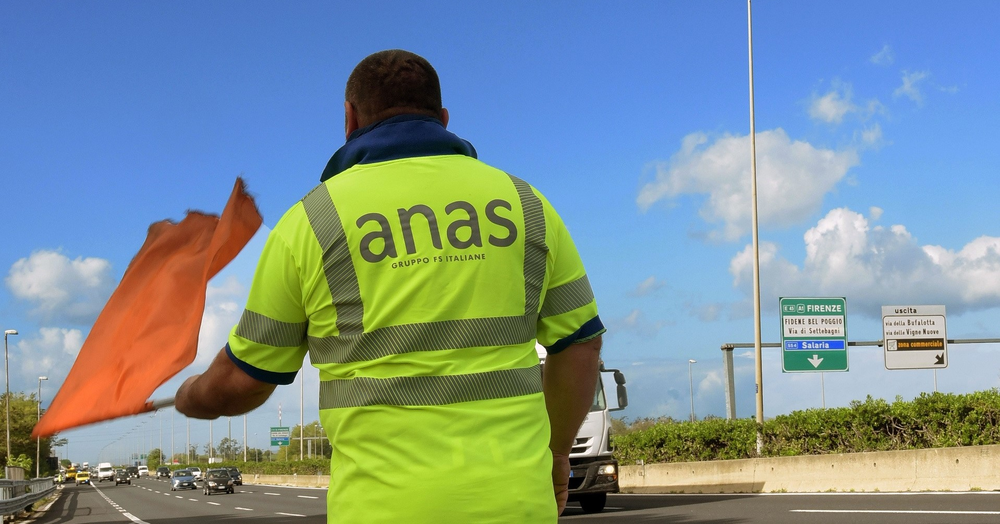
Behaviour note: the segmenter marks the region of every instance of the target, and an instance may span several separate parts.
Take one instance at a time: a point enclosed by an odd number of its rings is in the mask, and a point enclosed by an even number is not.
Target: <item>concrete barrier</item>
[[[244,475],[245,482],[249,484],[260,484],[282,486],[328,488],[330,479],[329,475],[254,475]]]
[[[628,493],[721,493],[861,491],[955,491],[1000,490],[1000,445],[823,455],[715,461],[634,465],[622,466],[620,474],[621,491]]]

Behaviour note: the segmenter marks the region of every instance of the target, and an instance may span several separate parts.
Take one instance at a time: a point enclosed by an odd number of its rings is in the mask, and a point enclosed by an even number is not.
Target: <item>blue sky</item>
[[[746,3],[738,0],[707,2],[509,2],[493,5],[464,2],[373,2],[337,7],[328,2],[6,2],[0,5],[0,166],[3,179],[0,324],[20,331],[10,345],[12,391],[35,391],[38,375],[48,375],[42,398],[52,399],[97,315],[153,221],[182,218],[188,208],[219,212],[237,175],[245,177],[268,226],[316,184],[327,159],[343,142],[343,86],[354,64],[372,51],[400,47],[422,54],[437,68],[451,117],[449,129],[472,142],[483,160],[530,181],[559,209],[583,256],[607,326],[604,360],[626,372],[631,390],[626,417],[689,415],[687,359],[694,358],[695,412],[724,415],[720,344],[754,340],[751,297]],[[951,338],[995,337],[1000,293],[1000,208],[995,205],[1000,152],[994,142],[1000,123],[995,2],[965,2],[942,9],[940,3],[786,2],[759,0],[754,5],[754,44],[764,341],[779,340],[778,296],[846,296],[849,332],[854,340],[879,340],[881,304],[944,304]],[[884,371],[880,348],[859,348],[851,351],[851,372],[826,375],[826,405],[843,405],[866,395],[909,398],[933,388],[932,371]],[[198,360],[156,393],[170,397],[184,376],[203,370],[241,311],[260,238],[211,285]],[[952,346],[949,368],[938,373],[939,390],[961,392],[1000,386],[996,345]],[[820,381],[817,375],[782,374],[778,353],[765,352],[765,415],[820,406]],[[159,421],[145,416],[66,432],[74,458],[93,461],[122,432],[159,444]],[[298,382],[248,416],[251,444],[260,446],[281,402],[285,424],[298,423]],[[753,415],[753,360],[737,350],[737,415]],[[316,419],[317,376],[306,374],[306,421]],[[190,439],[204,446],[209,423],[193,421]],[[185,422],[175,415],[175,448],[183,448]],[[242,424],[234,420],[234,436],[242,440]]]

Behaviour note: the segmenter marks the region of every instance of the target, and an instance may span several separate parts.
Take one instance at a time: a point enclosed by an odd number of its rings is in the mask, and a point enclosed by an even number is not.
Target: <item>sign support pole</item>
[[[763,452],[763,439],[762,430],[764,419],[763,408],[761,325],[760,282],[757,200],[757,183],[755,137],[754,98],[751,0],[747,0],[748,18],[749,95],[750,119],[751,186],[751,205],[753,257],[753,289],[754,311],[756,403],[757,440],[756,445],[757,456],[761,456]]]

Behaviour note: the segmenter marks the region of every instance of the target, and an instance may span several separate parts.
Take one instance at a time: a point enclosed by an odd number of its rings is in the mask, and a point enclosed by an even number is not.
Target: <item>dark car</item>
[[[170,470],[169,468],[165,466],[160,466],[162,467],[157,468],[156,473],[157,473],[157,477],[165,477],[169,478],[170,476]]]
[[[197,489],[195,478],[191,471],[185,469],[173,471],[171,481],[171,491],[175,491],[179,489]]]
[[[114,480],[116,486],[120,484],[125,483],[131,485],[131,478],[125,469],[117,469],[114,473]]]
[[[227,469],[233,481],[234,485],[242,486],[243,482],[242,481],[242,477],[241,473],[238,468],[234,467],[230,467],[225,469]]]
[[[139,474],[139,472],[138,467],[134,466],[130,466],[125,468],[126,471],[130,478],[138,478]]]
[[[210,469],[204,474],[203,488],[204,494],[208,496],[215,492],[223,492],[231,494],[235,492],[234,488],[233,481],[227,469]]]

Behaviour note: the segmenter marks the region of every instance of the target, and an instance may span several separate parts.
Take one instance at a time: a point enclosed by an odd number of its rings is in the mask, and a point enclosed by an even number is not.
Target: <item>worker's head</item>
[[[419,114],[438,118],[447,126],[448,112],[442,107],[440,83],[436,72],[425,58],[404,50],[395,49],[377,52],[366,57],[354,69],[348,79],[345,94],[346,131],[348,136],[357,128],[364,127],[388,118],[403,114]]]

